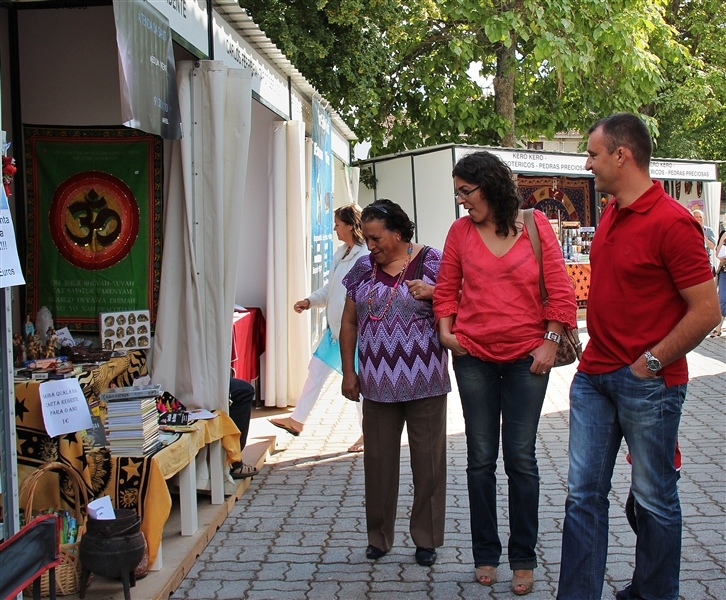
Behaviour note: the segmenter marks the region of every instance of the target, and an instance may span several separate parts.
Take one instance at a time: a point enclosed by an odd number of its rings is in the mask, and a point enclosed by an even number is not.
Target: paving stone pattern
[[[505,553],[499,570],[500,582],[489,588],[476,584],[470,547],[464,427],[458,393],[450,393],[448,403],[448,492],[446,538],[435,565],[429,568],[417,566],[408,527],[412,495],[410,461],[404,435],[400,492],[395,545],[387,556],[375,562],[364,558],[366,544],[362,454],[348,454],[345,449],[358,437],[355,408],[340,395],[340,377],[330,379],[301,436],[294,438],[281,431],[277,448],[172,598],[193,600],[212,599],[299,600],[515,598],[510,589],[511,574]],[[706,340],[689,355],[691,380],[679,434],[684,458],[679,488],[684,518],[680,597],[685,600],[726,600],[726,418],[724,408],[726,384],[726,337]],[[537,453],[541,477],[539,559],[532,600],[554,599],[560,566],[560,546],[566,491],[568,429],[568,389],[575,368],[563,366],[552,373],[539,429]],[[602,598],[610,599],[630,578],[634,564],[634,536],[623,513],[630,479],[624,443],[612,481],[608,566]],[[503,546],[507,545],[507,488],[500,456],[498,513]]]

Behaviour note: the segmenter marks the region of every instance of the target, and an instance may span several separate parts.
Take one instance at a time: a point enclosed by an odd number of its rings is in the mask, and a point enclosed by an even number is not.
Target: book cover
[[[93,428],[79,432],[81,436],[84,447],[93,448],[100,448],[108,446],[108,441],[106,437],[104,426],[101,417],[93,414],[91,418],[92,420]]]
[[[161,395],[161,384],[155,384],[151,385],[111,388],[105,391],[100,394],[101,399],[107,402],[112,402],[120,400],[151,398],[155,399]]]

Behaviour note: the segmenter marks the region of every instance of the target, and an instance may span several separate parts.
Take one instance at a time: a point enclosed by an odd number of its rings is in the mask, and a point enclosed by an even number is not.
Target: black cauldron
[[[139,531],[137,523],[137,531],[123,535],[104,536],[91,533],[89,529],[81,539],[79,553],[82,569],[79,596],[83,600],[90,572],[95,574],[110,578],[120,578],[123,584],[125,600],[131,600],[129,588],[135,585],[135,577],[134,570],[143,558],[145,549],[145,542],[143,534]]]
[[[106,537],[124,535],[135,533],[140,530],[141,519],[133,509],[115,509],[115,519],[100,520],[89,517],[86,524],[87,532],[93,535],[101,537]]]

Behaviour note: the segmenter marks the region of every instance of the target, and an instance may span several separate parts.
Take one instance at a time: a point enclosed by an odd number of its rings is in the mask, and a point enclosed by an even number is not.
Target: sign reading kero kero
[[[45,428],[50,437],[92,429],[93,425],[88,404],[77,379],[73,378],[44,382],[39,385],[39,391]]]

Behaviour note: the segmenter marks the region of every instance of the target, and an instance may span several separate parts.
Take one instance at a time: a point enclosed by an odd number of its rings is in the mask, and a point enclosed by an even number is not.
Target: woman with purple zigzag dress
[[[451,389],[448,371],[448,357],[437,336],[431,302],[441,257],[441,251],[412,242],[414,225],[400,206],[382,198],[362,211],[362,229],[370,254],[359,259],[343,281],[347,292],[340,333],[343,373],[342,394],[353,401],[363,398],[363,428],[366,447],[364,458],[366,513],[368,544],[365,557],[374,561],[386,555],[393,545],[399,485],[401,437],[404,424],[407,428],[415,492],[410,521],[411,537],[416,546],[415,559],[422,566],[433,565],[437,557],[435,548],[443,544],[446,495],[446,395]],[[354,366],[356,338],[358,342],[359,369],[357,374]]]

